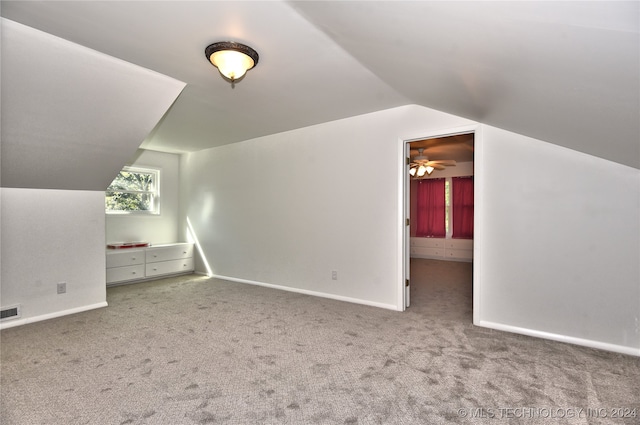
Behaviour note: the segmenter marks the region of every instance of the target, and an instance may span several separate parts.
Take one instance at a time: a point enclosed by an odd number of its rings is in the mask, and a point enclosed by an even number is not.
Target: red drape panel
[[[419,181],[417,191],[417,213],[416,224],[417,222],[416,236],[421,237],[445,237],[445,179],[425,179]]]
[[[454,177],[452,180],[452,195],[453,217],[453,238],[473,239],[474,202],[473,181],[473,177]]]

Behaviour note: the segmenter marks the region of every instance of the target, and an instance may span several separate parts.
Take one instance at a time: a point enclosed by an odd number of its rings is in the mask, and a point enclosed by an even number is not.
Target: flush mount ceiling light
[[[246,71],[252,68],[258,63],[259,57],[257,52],[250,47],[240,43],[232,42],[217,42],[206,47],[205,52],[206,57],[213,65],[217,67],[220,72],[224,77],[232,82],[232,87],[236,80],[240,79],[245,75]]]

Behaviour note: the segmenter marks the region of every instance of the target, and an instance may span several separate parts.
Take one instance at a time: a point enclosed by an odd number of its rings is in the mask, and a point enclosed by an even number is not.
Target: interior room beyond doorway
[[[472,304],[473,282],[472,264],[473,260],[473,219],[474,133],[418,140],[410,142],[410,188],[408,192],[410,199],[410,253],[411,295],[412,303],[426,304],[437,293],[448,291],[455,300],[456,314],[463,314],[468,322],[472,322]]]

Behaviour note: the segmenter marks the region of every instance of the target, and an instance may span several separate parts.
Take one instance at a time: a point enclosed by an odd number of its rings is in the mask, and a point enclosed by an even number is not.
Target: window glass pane
[[[121,171],[111,184],[109,190],[145,191],[153,190],[153,184],[154,176],[150,173],[133,172]]]
[[[107,192],[106,197],[106,209],[113,211],[153,211],[153,199],[151,194],[137,193]]]

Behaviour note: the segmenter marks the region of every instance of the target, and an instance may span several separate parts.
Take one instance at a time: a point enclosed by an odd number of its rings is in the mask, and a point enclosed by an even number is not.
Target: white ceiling
[[[640,2],[509,2],[375,1],[343,2],[97,1],[45,2],[1,1],[2,16],[188,83],[185,89],[142,146],[149,149],[171,152],[194,151],[406,104],[418,104],[502,128],[632,166],[640,169]],[[204,50],[209,43],[227,40],[244,42],[260,53],[260,63],[233,89],[206,60]]]

